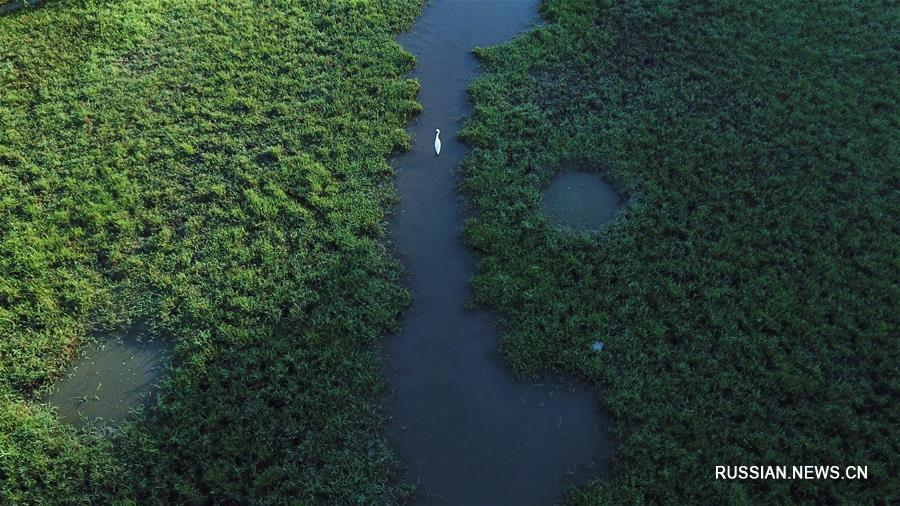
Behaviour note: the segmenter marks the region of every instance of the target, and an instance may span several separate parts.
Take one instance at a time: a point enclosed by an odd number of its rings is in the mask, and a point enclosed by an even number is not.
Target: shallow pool
[[[139,326],[127,332],[102,336],[95,341],[83,345],[80,357],[73,363],[68,372],[53,388],[47,399],[48,403],[57,408],[61,420],[80,426],[96,421],[105,424],[115,424],[127,418],[132,409],[146,404],[151,400],[155,385],[161,376],[168,356],[168,350],[165,342],[148,334],[144,326]]]
[[[622,206],[622,197],[596,173],[582,170],[566,170],[554,177],[543,192],[543,209],[549,220],[556,225],[563,228],[586,231],[597,231],[614,218]]]

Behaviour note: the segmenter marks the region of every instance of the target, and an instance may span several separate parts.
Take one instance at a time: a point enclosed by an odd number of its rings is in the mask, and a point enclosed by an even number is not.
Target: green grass
[[[419,13],[420,1],[60,0],[0,17],[0,317],[0,502],[185,502],[194,501],[349,504],[379,502],[405,493],[396,480],[396,462],[381,435],[383,415],[377,403],[381,380],[376,343],[393,325],[408,299],[397,264],[383,245],[385,214],[394,200],[388,157],[409,144],[402,127],[420,107],[414,102],[416,84],[404,78],[414,61],[392,38]],[[111,440],[63,426],[36,400],[71,360],[79,344],[99,328],[123,328],[140,318],[174,344],[173,364],[152,415],[137,420]]]
[[[478,51],[486,74],[470,88],[476,110],[462,137],[475,148],[465,164],[463,187],[480,212],[467,226],[467,239],[483,255],[474,282],[478,301],[501,309],[509,326],[501,346],[515,370],[524,376],[553,371],[573,372],[595,385],[612,417],[619,442],[614,477],[569,494],[570,504],[641,503],[691,504],[812,502],[857,504],[898,502],[898,446],[898,317],[900,313],[898,217],[898,8],[890,2],[721,2],[548,0],[541,6],[548,24],[507,44]],[[627,196],[626,210],[597,237],[567,234],[553,229],[540,210],[540,190],[567,159],[591,164]],[[715,481],[715,464],[867,465],[868,481]],[[593,339],[608,344],[600,356],[588,352]]]

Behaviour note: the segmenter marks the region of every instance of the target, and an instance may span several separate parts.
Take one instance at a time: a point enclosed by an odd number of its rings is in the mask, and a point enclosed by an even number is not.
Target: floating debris
[[[595,341],[591,346],[591,350],[598,353],[599,352],[603,351],[605,344],[601,341]]]

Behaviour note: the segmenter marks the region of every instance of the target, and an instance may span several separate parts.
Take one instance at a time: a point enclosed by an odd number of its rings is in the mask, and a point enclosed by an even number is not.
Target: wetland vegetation
[[[501,346],[511,365],[525,377],[550,370],[574,373],[596,385],[620,440],[612,478],[568,495],[570,504],[876,503],[897,501],[898,445],[898,317],[900,313],[898,221],[898,9],[892,2],[707,2],[548,0],[541,5],[548,24],[507,44],[478,51],[485,73],[470,90],[476,111],[462,136],[475,148],[464,165],[464,189],[479,210],[466,229],[469,242],[483,254],[474,283],[478,301],[500,309],[509,327]],[[630,197],[626,210],[597,237],[556,230],[541,212],[540,190],[563,160],[585,160]],[[716,481],[712,466],[726,462],[787,464],[836,462],[869,467],[868,481]],[[601,354],[589,351],[593,340],[606,343]]]
[[[408,299],[395,261],[383,245],[385,213],[394,201],[388,157],[409,143],[402,127],[419,108],[414,99],[417,85],[405,78],[414,61],[393,39],[420,12],[419,0],[378,2],[121,0],[57,0],[0,17],[0,418],[0,502],[235,502],[372,503],[403,493],[393,479],[395,461],[382,436],[383,419],[377,396],[382,381],[376,343],[391,329]],[[138,320],[147,320],[151,332],[172,342],[171,367],[152,409],[110,438],[68,427],[38,401],[96,331],[125,329]]]
[[[53,0],[0,15],[0,503],[238,503],[367,504],[402,503],[410,492],[386,439],[380,344],[410,301],[398,262],[385,245],[385,216],[396,200],[389,157],[411,145],[403,126],[418,112],[417,83],[406,78],[415,61],[394,39],[421,12],[422,0]],[[547,24],[508,43],[476,51],[486,73],[469,90],[475,111],[461,136],[473,149],[463,165],[462,189],[477,209],[464,234],[481,256],[473,283],[476,300],[499,310],[505,320],[501,351],[517,375],[564,373],[587,380],[597,392],[619,441],[611,477],[571,490],[564,501],[574,505],[622,503],[896,503],[900,381],[897,376],[900,251],[898,224],[898,10],[892,2],[589,0],[544,0],[541,8]],[[69,426],[41,400],[95,337],[140,323],[170,346],[168,368],[151,408],[112,432]],[[580,160],[627,197],[627,207],[598,235],[557,228],[542,211],[541,191],[568,160]],[[866,481],[716,481],[715,464],[865,464],[870,474]]]

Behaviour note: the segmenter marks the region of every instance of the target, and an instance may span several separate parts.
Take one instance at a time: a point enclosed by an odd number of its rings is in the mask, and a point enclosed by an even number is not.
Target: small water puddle
[[[0,0],[0,15],[14,12],[23,9],[27,7],[32,7],[37,6],[40,0],[20,1],[15,0],[4,2]]]
[[[162,340],[149,335],[144,325],[139,325],[128,331],[104,336],[83,346],[82,354],[72,365],[68,374],[56,384],[47,399],[48,403],[57,408],[60,419],[77,426],[83,426],[96,421],[109,425],[117,424],[127,418],[132,409],[149,403],[155,390],[155,386],[162,374],[168,355],[167,344]]]
[[[543,209],[550,221],[559,227],[580,231],[598,231],[607,223],[612,220],[622,207],[622,197],[596,173],[580,170],[565,170],[554,177],[543,192]]]

